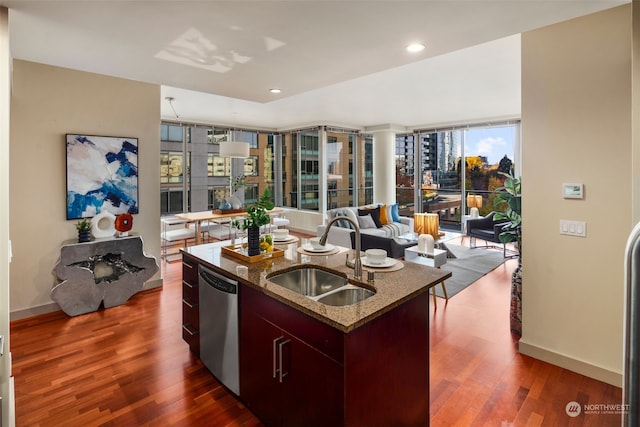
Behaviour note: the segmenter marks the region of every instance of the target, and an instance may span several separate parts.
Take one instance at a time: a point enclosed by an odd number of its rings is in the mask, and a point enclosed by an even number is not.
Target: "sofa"
[[[335,217],[346,216],[357,222],[359,225],[361,235],[371,235],[389,238],[394,238],[413,231],[413,218],[400,216],[399,217],[397,204],[391,205],[376,205],[371,205],[355,207],[347,207],[331,209],[326,212],[326,217],[325,224],[317,226],[317,236],[322,236],[326,229],[326,225]],[[351,240],[350,233],[354,230],[349,222],[338,220],[331,228],[328,235],[327,242],[334,245],[351,248]]]

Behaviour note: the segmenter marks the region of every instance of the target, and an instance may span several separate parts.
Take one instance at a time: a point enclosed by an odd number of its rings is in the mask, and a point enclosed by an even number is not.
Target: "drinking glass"
[[[237,230],[237,236],[239,240],[240,246],[240,252],[244,254],[245,254],[246,250],[247,250],[247,246],[244,242],[244,239],[247,235],[247,230],[242,228],[243,227],[239,227]]]

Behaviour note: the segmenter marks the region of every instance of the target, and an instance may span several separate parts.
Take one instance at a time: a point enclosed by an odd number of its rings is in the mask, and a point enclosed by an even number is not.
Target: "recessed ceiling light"
[[[273,89],[268,90],[272,93],[276,94],[281,93],[281,89],[275,88],[271,88]]]
[[[415,43],[408,45],[406,48],[407,51],[412,53],[419,52],[425,49],[425,45],[421,43]]]

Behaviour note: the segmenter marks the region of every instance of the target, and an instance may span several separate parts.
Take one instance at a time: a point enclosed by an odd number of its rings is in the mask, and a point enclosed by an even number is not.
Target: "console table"
[[[156,258],[144,254],[142,237],[138,236],[103,238],[88,242],[64,244],[61,248],[59,260],[54,269],[54,273],[60,282],[51,289],[50,296],[68,315],[73,316],[98,310],[101,304],[106,308],[123,304],[133,295],[143,289],[144,283],[156,274],[159,268]]]

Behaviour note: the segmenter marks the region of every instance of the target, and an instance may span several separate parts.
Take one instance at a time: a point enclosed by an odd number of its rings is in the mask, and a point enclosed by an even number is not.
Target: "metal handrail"
[[[622,416],[622,426],[635,426],[640,425],[640,222],[634,228],[628,238],[625,253],[625,292],[624,296],[625,318],[623,329],[625,339],[624,348],[623,392],[622,396],[625,407]]]

